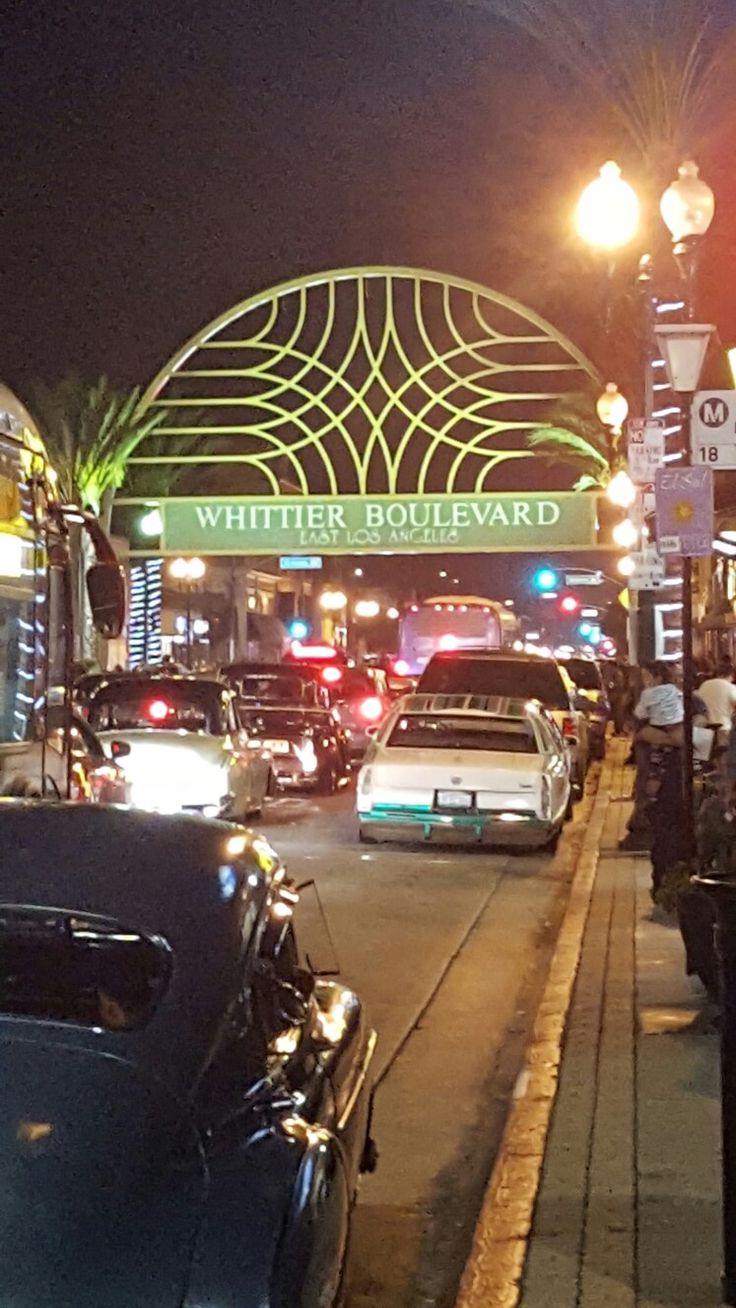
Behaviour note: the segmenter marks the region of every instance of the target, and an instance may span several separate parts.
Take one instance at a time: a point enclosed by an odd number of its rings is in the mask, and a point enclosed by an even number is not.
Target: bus
[[[438,652],[472,648],[497,649],[511,646],[519,636],[520,626],[515,614],[498,601],[475,595],[438,595],[408,606],[400,620],[398,652],[394,667],[395,672],[402,676],[419,676],[433,655]]]
[[[24,775],[24,757],[29,754],[31,725],[38,705],[47,713],[51,688],[66,706],[67,737],[71,729],[76,602],[74,580],[85,556],[95,559],[86,570],[86,587],[92,624],[98,634],[111,640],[121,633],[125,615],[125,592],[123,576],[110,543],[93,514],[79,506],[64,502],[40,435],[28,411],[11,391],[0,384],[0,794],[19,794],[18,783]],[[84,539],[85,548],[72,548]]]

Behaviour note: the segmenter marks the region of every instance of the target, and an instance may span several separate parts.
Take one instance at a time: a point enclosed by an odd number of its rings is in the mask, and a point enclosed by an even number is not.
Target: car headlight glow
[[[307,740],[303,746],[297,748],[297,753],[305,773],[312,774],[317,771],[318,765],[318,761],[314,746],[311,740]]]

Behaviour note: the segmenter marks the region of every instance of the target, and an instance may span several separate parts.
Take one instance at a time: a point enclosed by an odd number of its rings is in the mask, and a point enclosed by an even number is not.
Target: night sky
[[[564,137],[578,109],[565,77],[553,84],[534,43],[477,8],[443,0],[331,0],[207,0],[125,0],[125,4],[32,2],[4,14],[1,61],[3,94],[2,285],[5,325],[0,353],[0,376],[20,390],[35,377],[51,381],[71,368],[91,378],[104,371],[118,383],[145,382],[183,339],[230,304],[285,277],[349,263],[403,262],[468,275],[544,309],[551,290],[537,251],[529,266],[517,220],[545,210],[546,253],[562,275],[570,257],[568,217],[577,184],[587,179],[606,151],[595,139],[582,140],[574,160],[542,146],[538,137],[553,124]]]

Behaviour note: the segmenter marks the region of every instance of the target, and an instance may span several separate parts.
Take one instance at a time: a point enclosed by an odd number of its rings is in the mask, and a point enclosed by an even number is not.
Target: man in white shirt
[[[697,692],[705,704],[709,722],[718,725],[723,731],[730,731],[733,713],[736,708],[736,687],[732,679],[732,668],[728,663],[721,663],[718,668],[715,675],[702,683]]]

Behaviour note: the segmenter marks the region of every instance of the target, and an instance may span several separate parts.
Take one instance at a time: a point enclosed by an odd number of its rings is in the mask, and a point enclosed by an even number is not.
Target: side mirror
[[[124,741],[113,740],[110,745],[110,751],[112,758],[116,761],[121,758],[129,756],[131,752],[131,747],[129,743]]]
[[[120,635],[125,619],[125,586],[122,571],[116,563],[106,562],[99,562],[92,565],[88,571],[86,581],[94,628],[102,636],[107,639],[114,639]]]

